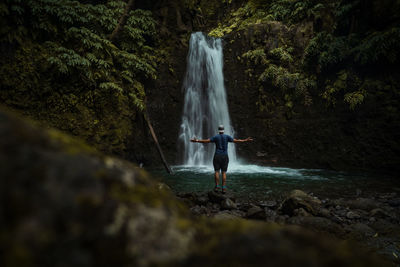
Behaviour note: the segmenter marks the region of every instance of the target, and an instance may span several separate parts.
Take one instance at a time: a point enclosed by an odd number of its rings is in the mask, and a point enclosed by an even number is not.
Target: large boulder
[[[382,262],[376,258],[335,240],[325,238],[304,230],[242,220],[212,220],[200,217],[193,218],[185,207],[171,193],[158,185],[147,173],[127,162],[105,156],[92,149],[81,142],[54,130],[43,130],[0,110],[0,247],[2,252],[0,267],[27,266],[198,266],[217,265],[258,266],[267,263],[274,266],[382,266]]]
[[[304,192],[300,190],[293,190],[283,202],[280,208],[281,212],[288,215],[292,216],[298,213],[298,209],[302,209],[307,212],[314,215],[317,215],[321,207],[321,201],[318,199],[309,195]]]

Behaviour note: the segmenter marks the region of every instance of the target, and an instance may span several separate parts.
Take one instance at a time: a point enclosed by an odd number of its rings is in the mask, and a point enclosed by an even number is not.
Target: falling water
[[[233,136],[234,132],[230,122],[226,93],[224,84],[223,69],[223,56],[221,39],[217,39],[206,36],[200,32],[191,34],[189,51],[187,59],[187,69],[183,87],[185,94],[182,121],[179,138],[180,143],[183,144],[183,160],[185,165],[208,165],[212,162],[212,158],[215,150],[214,144],[207,144],[191,143],[190,139],[194,137],[201,139],[207,139],[217,134],[218,125],[223,124],[225,127],[225,134]],[[234,144],[230,142],[228,151],[231,164],[236,162],[236,153]]]

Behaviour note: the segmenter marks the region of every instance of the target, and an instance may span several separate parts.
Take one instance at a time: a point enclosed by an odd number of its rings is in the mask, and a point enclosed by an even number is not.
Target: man
[[[235,139],[228,135],[224,135],[224,125],[219,125],[218,130],[219,134],[209,139],[200,140],[196,139],[191,139],[190,142],[207,143],[211,143],[211,142],[215,143],[216,148],[213,160],[213,164],[215,172],[215,186],[214,191],[217,191],[221,189],[221,186],[219,184],[219,173],[221,169],[222,175],[222,192],[225,193],[226,191],[226,174],[229,161],[228,152],[228,142],[241,143],[251,141],[253,141],[253,139],[249,137],[245,139]]]

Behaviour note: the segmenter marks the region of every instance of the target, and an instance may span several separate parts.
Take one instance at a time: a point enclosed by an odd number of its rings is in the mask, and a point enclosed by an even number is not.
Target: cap
[[[219,133],[224,133],[224,126],[223,125],[219,125],[218,129]]]

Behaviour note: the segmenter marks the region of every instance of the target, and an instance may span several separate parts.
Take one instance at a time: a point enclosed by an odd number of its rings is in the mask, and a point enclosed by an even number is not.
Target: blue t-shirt
[[[216,147],[215,154],[225,154],[227,155],[228,146],[228,142],[234,142],[234,140],[231,136],[223,134],[218,134],[210,139],[211,142],[215,143]]]

